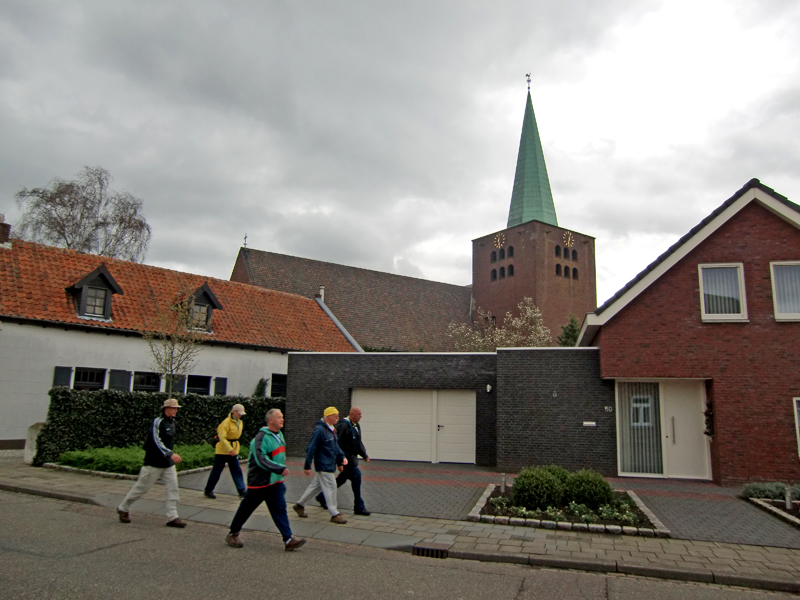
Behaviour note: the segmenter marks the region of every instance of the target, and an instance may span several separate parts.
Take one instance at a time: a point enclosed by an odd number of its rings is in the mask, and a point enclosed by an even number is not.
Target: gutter
[[[326,305],[321,297],[315,297],[314,299],[324,312],[329,317],[344,336],[357,352],[364,353],[363,349],[340,322]]]

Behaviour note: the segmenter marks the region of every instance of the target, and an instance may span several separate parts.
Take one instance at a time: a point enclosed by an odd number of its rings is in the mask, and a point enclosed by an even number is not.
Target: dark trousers
[[[230,472],[236,488],[240,496],[246,492],[246,487],[240,465],[238,456],[233,456],[226,454],[216,454],[212,470],[211,471],[204,491],[208,493],[213,492],[218,482],[222,472],[226,464],[229,466]]]
[[[264,488],[247,489],[247,493],[243,498],[231,524],[230,534],[238,534],[251,515],[262,502],[266,504],[274,523],[282,535],[284,542],[288,541],[292,536],[285,498],[285,484],[281,482]]]
[[[351,481],[351,485],[354,497],[354,511],[358,512],[366,510],[365,504],[361,496],[361,472],[358,466],[349,464],[344,466],[342,472],[336,477],[337,488],[345,484],[348,480]],[[320,493],[315,499],[322,505],[324,505],[324,497]]]

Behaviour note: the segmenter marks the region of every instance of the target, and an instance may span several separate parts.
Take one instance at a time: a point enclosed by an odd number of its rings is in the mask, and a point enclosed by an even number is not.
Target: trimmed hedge
[[[143,446],[148,428],[153,419],[161,413],[161,408],[167,395],[163,393],[129,392],[114,390],[78,391],[59,386],[51,389],[47,421],[37,439],[37,452],[32,464],[39,466],[47,462],[55,462],[63,452],[90,448]],[[193,394],[174,395],[182,406],[176,418],[176,445],[192,445],[206,443],[216,431],[216,427],[229,413],[233,404],[240,403],[245,407],[244,429],[241,439],[242,445],[247,445],[265,423],[266,412],[272,408],[280,408],[285,414],[285,398],[246,398],[239,396],[205,396]]]
[[[778,482],[772,482],[768,483],[749,483],[744,486],[742,494],[743,498],[757,498],[779,500],[785,500],[785,484]],[[800,500],[800,484],[795,484],[790,487],[791,500]]]
[[[521,470],[514,480],[511,494],[514,505],[524,507],[530,510],[544,510],[551,506],[557,506],[561,504],[564,493],[564,486],[557,476],[544,468],[530,467]]]

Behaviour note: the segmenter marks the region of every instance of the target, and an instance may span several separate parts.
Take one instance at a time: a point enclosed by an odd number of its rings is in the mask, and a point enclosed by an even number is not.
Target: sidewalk
[[[374,513],[368,518],[342,511],[348,520],[346,525],[331,525],[327,511],[311,505],[306,507],[310,518],[300,520],[290,509],[289,514],[293,531],[301,537],[415,552],[424,555],[602,572],[614,572],[670,579],[697,581],[800,593],[800,550],[693,540],[619,536],[479,523],[450,519],[437,519]],[[18,458],[0,457],[0,489],[104,506],[114,509],[131,487],[132,482],[27,466]],[[238,505],[238,497],[219,493],[216,500],[205,498],[202,491],[181,488],[180,516],[186,520],[228,526]],[[163,489],[159,485],[134,505],[131,515],[135,520],[137,513],[164,514]],[[246,529],[277,532],[265,507],[261,506],[247,523]]]

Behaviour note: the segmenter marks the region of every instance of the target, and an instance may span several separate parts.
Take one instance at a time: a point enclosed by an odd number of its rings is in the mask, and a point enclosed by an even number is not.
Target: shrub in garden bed
[[[754,498],[780,500],[785,500],[785,484],[777,482],[769,483],[751,483],[744,486],[742,494],[743,498]],[[800,484],[795,484],[790,487],[791,500],[800,500]]]
[[[596,471],[584,470],[573,473],[554,465],[546,467],[531,467],[523,469],[515,479],[511,491],[503,494],[496,488],[483,510],[482,514],[555,521],[567,521],[575,523],[594,523],[625,526],[652,527],[651,523],[627,494],[614,492],[608,483]]]
[[[94,448],[64,452],[58,458],[59,463],[77,468],[96,471],[129,474],[137,474],[143,464],[145,452],[142,447],[131,446],[124,448]],[[213,465],[215,449],[208,443],[194,445],[177,445],[173,450],[181,456],[182,462],[176,465],[178,472]],[[243,459],[249,455],[249,448],[242,448]]]

